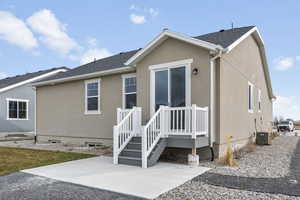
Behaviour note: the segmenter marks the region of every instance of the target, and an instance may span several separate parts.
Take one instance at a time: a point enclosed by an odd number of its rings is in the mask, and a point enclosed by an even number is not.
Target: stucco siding
[[[209,92],[210,84],[209,77],[210,72],[209,51],[204,49],[178,40],[172,39],[167,39],[153,50],[153,51],[141,60],[137,65],[137,104],[142,107],[143,111],[143,121],[145,122],[149,120],[150,116],[150,73],[149,66],[159,64],[166,63],[188,59],[192,58],[193,62],[191,65],[191,73],[193,68],[198,68],[199,72],[197,75],[190,74],[191,78],[191,104],[196,104],[202,107],[209,106]]]
[[[219,104],[218,106],[220,110],[219,123],[220,138],[218,143],[221,144],[226,142],[226,136],[233,136],[233,140],[236,141],[247,139],[257,131],[268,131],[271,126],[272,116],[272,102],[269,97],[263,69],[262,61],[258,46],[254,38],[250,36],[230,52],[222,57],[220,61],[219,76]],[[254,85],[253,94],[254,109],[253,113],[248,113],[248,81]],[[262,97],[261,112],[258,112],[258,89],[260,89]]]
[[[101,114],[89,115],[85,115],[85,84],[84,80],[65,83],[52,86],[37,87],[37,134],[40,136],[50,136],[88,138],[107,139],[111,140],[113,136],[113,127],[116,123],[116,108],[122,106],[122,78],[120,74],[111,76],[99,77],[101,79],[100,92],[100,106]]]
[[[34,112],[35,96],[35,92],[33,88],[29,85],[25,85],[7,91],[2,93],[0,93],[0,132],[33,132],[34,130],[34,118],[35,110]],[[7,98],[18,99],[27,100],[29,101],[28,106],[28,120],[7,120]]]

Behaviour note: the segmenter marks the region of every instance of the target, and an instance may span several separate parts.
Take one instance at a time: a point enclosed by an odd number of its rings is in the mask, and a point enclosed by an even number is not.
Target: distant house
[[[263,40],[257,28],[253,26],[229,29],[193,37],[171,31],[167,29],[163,31],[143,48],[121,53],[86,64],[36,83],[34,85],[37,91],[37,137],[39,141],[59,140],[63,142],[80,144],[99,143],[114,146],[114,162],[141,166],[145,167],[153,165],[157,160],[164,149],[170,147],[191,149],[194,155],[197,148],[208,147],[215,150],[216,156],[224,156],[227,146],[227,136],[233,136],[232,142],[239,146],[247,144],[257,131],[269,131],[272,126],[272,100],[274,99]]]
[[[62,67],[60,68],[55,68],[16,76],[3,79],[0,80],[0,133],[33,132],[35,125],[35,95],[36,91],[34,89],[31,85],[34,81],[38,81],[43,79],[54,75],[61,72],[65,72],[68,68]]]

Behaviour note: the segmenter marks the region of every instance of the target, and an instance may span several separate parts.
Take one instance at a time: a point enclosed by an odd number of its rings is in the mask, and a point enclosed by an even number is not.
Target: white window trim
[[[247,95],[247,103],[248,111],[249,113],[253,113],[254,112],[254,108],[253,95],[253,91],[254,85],[250,82],[248,80]],[[249,109],[249,86],[251,86],[251,97],[250,95],[251,103],[251,109]]]
[[[29,118],[29,100],[25,99],[20,99],[6,98],[7,106],[7,120],[28,120]],[[26,102],[26,118],[22,119],[18,118],[10,118],[9,115],[9,102],[11,101],[22,102]],[[19,108],[16,109],[18,109],[17,111],[18,113]]]
[[[262,108],[261,94],[261,90],[259,88],[258,91],[258,112],[261,112]]]
[[[191,104],[191,64],[193,63],[193,59],[192,58],[190,59],[180,60],[173,62],[159,64],[155,65],[151,65],[149,66],[150,74],[150,112],[151,116],[155,114],[155,72],[168,69],[180,67],[185,67],[186,77],[186,106],[190,106]],[[168,97],[169,99],[171,98],[169,97]]]
[[[83,114],[88,115],[96,115],[101,114],[100,102],[101,100],[100,101],[101,92],[100,94],[101,88],[100,90],[101,84],[101,79],[92,79],[88,80],[85,80],[85,113]],[[98,110],[96,111],[88,111],[87,106],[88,108],[88,103],[87,98],[88,100],[87,92],[87,88],[89,87],[87,87],[89,83],[97,83],[98,85],[98,96],[97,94],[98,100]]]
[[[125,109],[126,104],[126,100],[125,95],[130,94],[137,94],[137,89],[136,92],[126,93],[125,90],[125,81],[127,78],[131,78],[136,77],[136,74],[134,73],[130,73],[132,74],[123,74],[122,77],[122,108]]]

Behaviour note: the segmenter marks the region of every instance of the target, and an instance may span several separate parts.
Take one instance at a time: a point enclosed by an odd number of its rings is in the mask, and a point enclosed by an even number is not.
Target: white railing
[[[126,115],[125,114],[123,115],[125,112],[122,112],[122,119],[115,127],[114,125],[113,134],[114,135],[113,142],[113,150],[114,164],[118,164],[118,158],[120,153],[126,146],[133,136],[137,136],[140,133],[141,129],[141,108],[137,107],[134,107],[128,111]],[[120,109],[116,110],[119,114]]]
[[[119,124],[127,115],[132,109],[125,109],[117,108],[117,124]]]
[[[163,117],[162,112],[165,107],[161,106],[149,121],[143,128],[142,137],[142,166],[143,168],[147,168],[147,159],[149,155],[155,146],[158,142],[161,137],[163,132],[162,127],[163,129]]]
[[[160,139],[162,137],[167,137],[170,135],[188,135],[195,139],[198,136],[208,136],[208,107],[203,108],[194,105],[187,107],[171,107],[161,106],[157,112],[153,116],[149,121],[143,128],[142,135],[142,167],[147,169],[147,159],[149,155]]]
[[[164,126],[165,126],[164,130],[164,135],[168,136],[169,135],[189,135],[195,138],[199,135],[208,135],[208,107],[202,108],[195,105],[187,107],[164,107],[163,112],[162,110],[164,117]]]

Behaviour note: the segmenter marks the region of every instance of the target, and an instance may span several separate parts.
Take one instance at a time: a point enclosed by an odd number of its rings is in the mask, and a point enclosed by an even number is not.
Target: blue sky
[[[28,0],[24,1],[18,0],[0,0],[0,77],[9,76],[54,67],[63,66],[74,67],[89,61],[95,57],[99,58],[120,52],[142,47],[165,28],[194,36],[223,29],[230,28],[232,21],[235,27],[255,25],[259,28],[265,43],[274,92],[278,98],[274,106],[275,114],[300,119],[300,96],[297,82],[300,76],[300,12],[300,1],[275,1],[268,0],[260,1],[232,1],[228,0],[194,1],[158,1],[153,0],[141,1],[102,1],[96,0],[74,1],[62,1],[54,0],[48,1]]]

